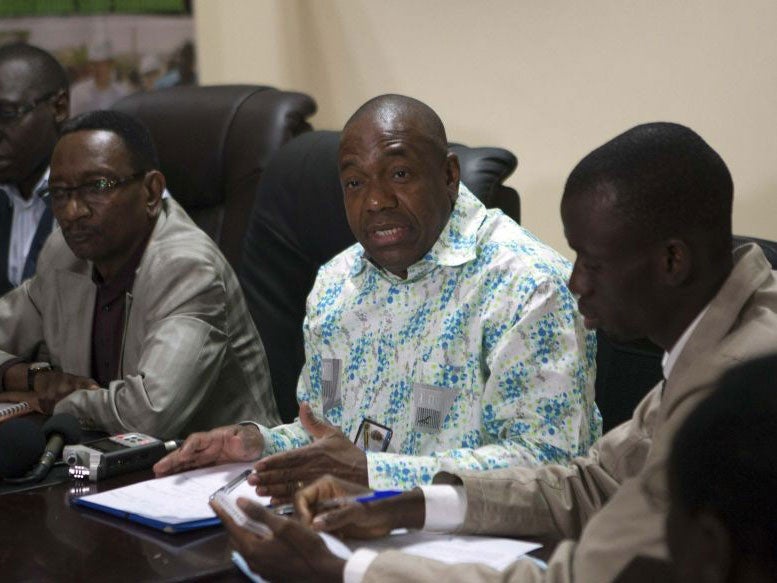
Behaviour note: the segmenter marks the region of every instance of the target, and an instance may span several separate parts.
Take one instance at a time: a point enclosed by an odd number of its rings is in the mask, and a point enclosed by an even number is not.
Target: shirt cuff
[[[367,549],[358,549],[346,562],[343,575],[343,583],[362,583],[367,571],[374,560],[379,555],[375,551]]]
[[[457,530],[464,524],[467,508],[467,500],[464,486],[438,485],[424,486],[420,487],[424,495],[425,505],[425,517],[424,530],[438,532],[451,532]]]

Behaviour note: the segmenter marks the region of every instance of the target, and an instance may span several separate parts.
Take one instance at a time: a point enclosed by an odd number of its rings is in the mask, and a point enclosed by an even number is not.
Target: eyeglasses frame
[[[106,181],[106,184],[90,194],[80,194],[82,201],[90,208],[103,201],[110,194],[122,187],[148,174],[149,170],[142,170],[126,177],[109,179],[103,178],[99,178],[70,187],[47,187],[42,193],[43,196],[48,196],[51,202],[52,208],[64,206],[71,199],[71,193],[79,193],[88,187],[95,187],[96,184],[102,181]],[[65,199],[59,200],[60,194],[65,195]]]
[[[25,103],[9,103],[10,107],[15,107],[16,111],[14,116],[5,118],[0,115],[0,127],[5,127],[12,126],[19,122],[28,114],[35,110],[40,104],[52,99],[53,97],[61,95],[63,89],[57,89]]]

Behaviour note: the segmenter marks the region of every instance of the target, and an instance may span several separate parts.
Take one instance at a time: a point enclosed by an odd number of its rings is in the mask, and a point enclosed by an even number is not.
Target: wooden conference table
[[[144,470],[96,482],[76,482],[66,479],[60,482],[26,490],[6,493],[0,487],[0,581],[69,582],[209,581],[246,583],[247,579],[232,563],[228,536],[223,527],[217,526],[186,533],[168,534],[97,511],[69,504],[72,497],[111,489],[154,477],[151,470]],[[530,554],[547,560],[551,545]],[[64,478],[66,469],[58,466],[54,471]]]
[[[67,481],[30,490],[0,495],[0,581],[73,582],[205,581],[246,582],[246,578],[233,566],[227,533],[220,525],[188,533],[167,534],[96,511],[69,505],[77,482]],[[98,482],[78,482],[89,489],[89,493],[113,488],[153,477],[150,469]]]

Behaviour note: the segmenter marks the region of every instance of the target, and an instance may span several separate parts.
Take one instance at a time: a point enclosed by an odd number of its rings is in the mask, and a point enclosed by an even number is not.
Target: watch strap
[[[34,382],[35,378],[40,372],[52,371],[52,365],[46,362],[36,362],[31,364],[28,368],[27,373],[27,387],[29,391],[34,391]]]

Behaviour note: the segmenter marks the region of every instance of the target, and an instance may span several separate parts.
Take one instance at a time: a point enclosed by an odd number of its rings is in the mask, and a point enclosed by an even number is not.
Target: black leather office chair
[[[316,110],[316,103],[310,96],[300,93],[281,91],[272,87],[249,85],[226,85],[222,86],[180,87],[132,95],[114,104],[114,109],[133,115],[145,123],[153,136],[160,156],[161,168],[167,179],[167,185],[174,198],[184,207],[196,223],[215,240],[230,263],[237,270],[245,231],[259,180],[274,153],[291,138],[311,129],[307,120]]]
[[[279,150],[268,166],[259,186],[245,238],[240,277],[249,308],[262,338],[267,352],[276,399],[283,419],[290,420],[297,414],[296,389],[298,376],[304,361],[302,330],[306,299],[320,266],[355,241],[346,221],[337,167],[338,131],[314,131],[295,138]],[[506,201],[506,209],[514,213],[520,209],[517,192],[501,185],[517,166],[517,160],[510,152],[496,148],[470,148],[456,144],[453,148],[462,160],[462,181],[487,202]]]
[[[597,368],[595,384],[596,402],[603,419],[603,431],[606,432],[623,422],[631,418],[635,408],[653,386],[661,380],[663,376],[661,361],[664,350],[647,340],[625,343],[614,341],[601,331],[597,330],[597,351],[596,360]]]
[[[473,193],[489,208],[498,208],[520,224],[520,198],[516,190],[502,183],[514,172],[518,164],[517,158],[509,151],[501,148],[487,147],[470,147],[456,143],[450,143],[449,150],[457,155],[460,164],[462,180]]]
[[[773,269],[777,269],[777,242],[748,236],[734,235],[733,238],[733,247],[735,248],[750,243],[755,243],[759,245],[770,263]]]

